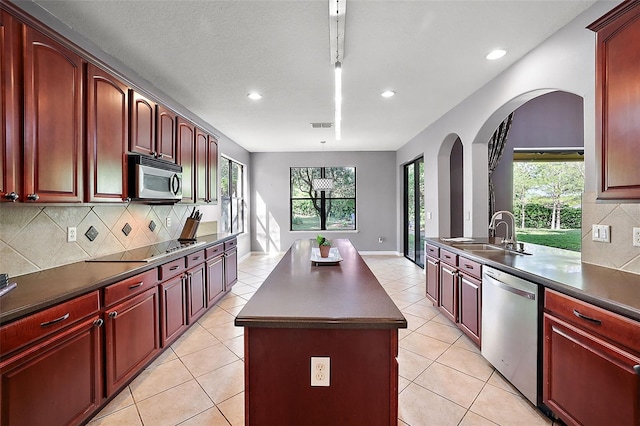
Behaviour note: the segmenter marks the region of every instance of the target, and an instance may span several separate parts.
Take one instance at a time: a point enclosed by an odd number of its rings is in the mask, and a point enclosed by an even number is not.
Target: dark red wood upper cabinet
[[[191,203],[195,201],[195,153],[194,149],[195,139],[195,126],[190,122],[179,116],[177,118],[177,140],[178,164],[182,166],[183,170],[183,178],[182,182],[183,188],[183,195],[182,202]]]
[[[156,105],[156,150],[159,157],[167,161],[176,162],[176,114],[163,105]]]
[[[25,201],[59,202],[83,202],[83,80],[84,62],[82,58],[34,29],[27,26],[25,31],[24,64],[24,187]]]
[[[208,175],[207,167],[208,159],[208,135],[202,130],[196,127],[195,140],[195,165],[196,183],[195,187],[196,191],[196,202],[209,202],[207,187]]]
[[[87,202],[113,202],[122,201],[127,195],[126,181],[126,154],[129,143],[129,106],[128,87],[106,72],[89,63],[87,70]]]
[[[218,198],[218,142],[216,138],[212,136],[209,136],[208,153],[208,160],[207,169],[208,173],[207,190],[207,194],[209,202],[217,202]]]
[[[637,49],[640,44],[640,1],[625,1],[606,15],[587,27],[597,33],[596,50],[596,134],[598,161],[597,165],[598,177],[598,199],[640,199],[640,167],[638,167],[638,142],[640,138],[640,56]]]
[[[20,190],[21,178],[21,131],[20,96],[22,92],[21,49],[20,24],[4,11],[0,11],[0,78],[2,89],[0,93],[0,120],[2,120],[2,132],[0,136],[0,201],[19,201],[23,195]]]
[[[158,154],[156,150],[155,131],[155,103],[131,89],[131,130],[130,151],[148,155],[156,156]]]

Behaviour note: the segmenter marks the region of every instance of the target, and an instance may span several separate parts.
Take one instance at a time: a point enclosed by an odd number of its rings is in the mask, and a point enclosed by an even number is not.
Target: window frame
[[[221,220],[224,216],[225,212],[225,200],[228,204],[229,212],[228,223],[228,227],[221,228],[223,232],[227,232],[233,234],[241,234],[246,232],[246,206],[245,202],[246,184],[246,172],[245,165],[221,154],[220,159],[221,162],[227,162],[228,180],[227,195],[223,195],[223,188],[222,181],[224,180],[221,175],[221,186],[220,190],[221,206]],[[235,165],[239,168],[238,181],[234,187],[233,181],[233,167]],[[233,196],[233,190],[235,187],[241,192],[240,196]],[[239,212],[234,216],[235,211],[234,206],[239,206]],[[237,218],[236,225],[234,227],[234,218]],[[219,165],[221,172],[225,169]]]
[[[305,167],[293,166],[289,168],[289,187],[290,191],[289,202],[289,232],[315,232],[319,231],[326,232],[357,232],[357,166],[313,166]],[[319,228],[303,229],[293,229],[293,209],[294,201],[299,200],[310,200],[312,203],[314,198],[306,197],[294,197],[292,192],[293,186],[293,169],[320,169],[320,178],[326,178],[327,169],[336,169],[340,168],[348,168],[353,169],[353,197],[335,197],[327,196],[333,191],[315,191],[320,199],[321,211],[319,214],[320,218],[320,224]],[[327,229],[328,212],[326,211],[327,207],[327,200],[353,200],[353,228],[349,229]]]

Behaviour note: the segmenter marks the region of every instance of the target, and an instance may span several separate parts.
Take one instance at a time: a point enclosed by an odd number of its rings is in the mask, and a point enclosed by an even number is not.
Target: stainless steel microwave
[[[182,197],[182,166],[163,160],[153,158],[138,154],[128,154],[129,184],[129,197],[133,200],[164,201],[179,201]]]

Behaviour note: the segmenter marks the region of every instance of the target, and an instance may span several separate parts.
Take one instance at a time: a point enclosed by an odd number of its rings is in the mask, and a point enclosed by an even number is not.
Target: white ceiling
[[[385,1],[347,0],[343,70],[343,106],[342,141],[335,141],[333,129],[312,129],[310,122],[333,122],[333,65],[330,51],[328,0],[285,1],[269,0],[250,1],[186,0],[173,1],[103,0],[80,1],[35,0],[41,6],[249,151],[318,151],[320,140],[327,140],[326,150],[396,150],[464,99],[594,3],[590,0],[484,1]],[[487,61],[484,55],[498,46],[509,51],[501,60]],[[265,97],[258,101],[250,101],[246,95],[251,91],[259,91]],[[386,89],[397,91],[396,97],[384,99],[379,94]]]

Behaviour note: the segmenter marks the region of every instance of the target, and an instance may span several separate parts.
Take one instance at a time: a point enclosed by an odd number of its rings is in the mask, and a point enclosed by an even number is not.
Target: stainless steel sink
[[[528,255],[532,254],[521,251],[506,249],[505,247],[491,244],[483,243],[460,243],[458,244],[452,244],[453,247],[466,251],[475,252],[479,254],[483,253],[487,254],[491,253],[504,252],[509,254],[522,255]]]

